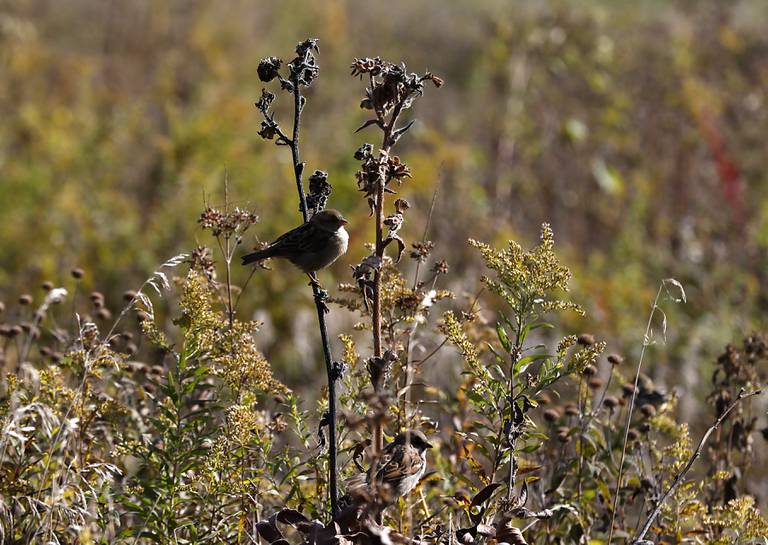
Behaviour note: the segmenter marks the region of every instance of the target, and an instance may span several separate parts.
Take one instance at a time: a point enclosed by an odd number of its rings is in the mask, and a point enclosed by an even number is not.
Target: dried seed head
[[[39,352],[43,357],[47,357],[51,355],[52,351],[49,347],[45,346],[44,346],[39,348]]]
[[[591,346],[595,343],[595,339],[593,335],[589,334],[582,334],[578,336],[577,340],[578,344],[582,345],[583,346]]]
[[[592,377],[588,382],[589,389],[590,388],[594,390],[598,389],[602,387],[604,383],[603,379],[602,379],[598,377]]]
[[[574,404],[568,404],[565,408],[565,414],[569,416],[577,416],[579,415],[579,411],[578,407]]]
[[[122,296],[124,301],[129,302],[136,298],[137,293],[133,290],[128,290],[124,292]]]
[[[594,365],[590,364],[585,367],[582,374],[588,377],[593,376],[597,374],[597,369]]]
[[[622,356],[618,354],[613,353],[608,356],[607,359],[610,364],[616,366],[616,365],[620,365],[624,360]]]
[[[608,409],[612,410],[618,406],[620,402],[618,398],[614,396],[610,395],[606,396],[604,400],[604,404]]]
[[[103,303],[104,299],[104,295],[101,292],[95,291],[90,294],[90,300],[94,303],[98,303],[96,302],[100,301]]]
[[[83,269],[81,268],[75,268],[71,270],[71,273],[72,277],[78,280],[83,278],[85,273]]]
[[[23,331],[22,327],[19,325],[13,325],[10,330],[10,336],[13,337],[20,335]]]
[[[561,416],[559,411],[555,408],[551,408],[544,411],[543,414],[544,420],[551,423],[557,421]]]
[[[631,383],[626,383],[622,385],[622,391],[624,396],[628,397],[632,395],[634,393],[635,389],[634,385]]]
[[[434,263],[433,272],[438,275],[444,275],[448,273],[449,267],[446,260],[442,259]]]
[[[28,294],[24,294],[19,297],[18,301],[20,305],[26,306],[32,304],[33,300],[32,296]]]
[[[62,353],[60,352],[55,352],[51,354],[51,360],[56,363],[60,362],[63,358],[64,357]]]
[[[640,433],[635,429],[630,429],[627,436],[629,441],[634,441],[640,438]]]
[[[648,403],[644,404],[640,407],[640,409],[641,413],[647,418],[653,417],[656,413],[656,409],[653,404]]]
[[[551,403],[551,397],[547,392],[543,391],[539,395],[537,400],[540,406],[541,405],[546,405],[550,403]]]
[[[261,60],[257,69],[257,73],[260,80],[264,82],[269,82],[279,76],[279,70],[283,61],[276,57],[268,57]]]
[[[52,290],[54,286],[53,282],[49,281],[44,281],[41,286],[42,289],[47,292],[48,291]]]

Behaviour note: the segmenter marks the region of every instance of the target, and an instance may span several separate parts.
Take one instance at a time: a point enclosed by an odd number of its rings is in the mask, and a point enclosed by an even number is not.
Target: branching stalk
[[[701,454],[704,446],[712,433],[718,430],[731,411],[742,401],[753,396],[760,395],[762,391],[758,390],[747,393],[742,389],[735,400],[728,406],[709,429],[705,433],[702,437],[697,447],[686,464],[673,480],[670,486],[658,500],[655,507],[648,517],[640,530],[631,543],[634,545],[640,545],[644,542],[644,538],[653,523],[660,512],[665,501],[683,480]]]

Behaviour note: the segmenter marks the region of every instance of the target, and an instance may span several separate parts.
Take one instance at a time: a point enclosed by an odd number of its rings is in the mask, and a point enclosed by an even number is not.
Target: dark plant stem
[[[331,517],[335,517],[337,513],[338,494],[337,489],[337,448],[336,425],[336,386],[337,374],[332,357],[326,322],[326,306],[324,302],[325,295],[317,281],[316,275],[312,273],[312,287],[317,313],[328,383],[328,422],[329,434],[328,441],[329,463],[329,488]],[[304,223],[309,220],[305,194],[303,184],[302,177],[304,166],[300,159],[299,146],[299,140],[301,116],[301,99],[300,86],[297,75],[291,75],[291,82],[293,86],[294,106],[294,118],[292,138],[289,143],[292,155],[296,185],[299,196],[300,207]]]
[[[515,407],[514,390],[516,378],[516,368],[521,356],[523,347],[522,336],[524,310],[521,308],[517,315],[516,320],[515,343],[510,354],[510,376],[508,384],[509,421],[511,426],[515,426]],[[513,491],[515,486],[517,467],[514,450],[515,446],[513,442],[509,442],[509,469],[507,487],[507,502],[511,500]]]
[[[386,162],[380,166],[379,184],[376,189],[376,196],[374,205],[375,215],[375,254],[383,260],[384,252],[384,205],[385,189],[387,181],[386,176]],[[374,279],[374,287],[372,315],[372,321],[374,352],[374,357],[379,358],[383,357],[381,323],[381,270],[377,270]],[[392,147],[392,133],[403,107],[403,103],[399,102],[394,108],[389,122],[385,126],[383,133],[382,149],[385,162]],[[375,423],[372,435],[375,452],[380,453],[383,449],[383,424],[380,420]]]
[[[746,399],[761,394],[761,390],[757,390],[746,394],[742,388],[735,400],[728,406],[701,438],[697,447],[682,470],[677,474],[669,487],[659,499],[639,532],[631,542],[632,545],[640,545],[644,542],[644,538],[653,523],[660,512],[664,503],[669,496],[683,480],[701,454],[704,446],[712,433],[718,430],[731,411],[741,402]]]

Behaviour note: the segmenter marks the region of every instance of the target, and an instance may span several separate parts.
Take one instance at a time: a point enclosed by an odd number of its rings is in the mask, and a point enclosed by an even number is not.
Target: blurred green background
[[[291,59],[295,43],[309,36],[319,38],[321,74],[309,93],[302,152],[308,170],[328,170],[334,189],[331,204],[351,218],[352,251],[331,270],[337,281],[350,281],[349,267],[364,254],[363,243],[373,237],[366,206],[355,188],[353,151],[374,133],[353,133],[366,117],[358,107],[364,84],[348,75],[352,57],[379,55],[418,71],[430,70],[447,80],[443,89],[429,89],[412,113],[419,120],[397,151],[414,171],[400,193],[412,203],[404,233],[407,242],[421,237],[434,189],[439,186],[429,237],[452,268],[446,288],[475,291],[481,264],[465,242],[469,236],[499,244],[510,238],[533,244],[543,221],[552,223],[563,259],[574,270],[573,297],[586,307],[591,318],[566,324],[572,331],[592,331],[629,356],[637,354],[651,303],[661,278],[676,277],[686,288],[689,303],[668,310],[668,343],[650,364],[658,381],[706,392],[710,366],[725,344],[765,325],[768,230],[768,139],[768,3],[758,0],[461,2],[440,0],[369,2],[330,0],[324,2],[18,0],[0,2],[0,299],[8,301],[48,280],[71,287],[70,268],[85,268],[85,289],[101,289],[114,310],[124,289],[135,288],[169,256],[212,241],[195,223],[205,203],[222,204],[225,176],[233,203],[256,210],[262,222],[250,231],[247,245],[271,239],[299,222],[287,151],[259,138],[260,117],[253,105],[263,86],[255,73],[260,58],[270,55]],[[315,358],[313,310],[302,275],[276,263],[275,271],[256,274],[241,307],[266,321],[262,344],[286,380],[320,364]],[[289,104],[278,100],[278,118],[288,124]],[[236,269],[236,282],[243,282],[248,271]]]

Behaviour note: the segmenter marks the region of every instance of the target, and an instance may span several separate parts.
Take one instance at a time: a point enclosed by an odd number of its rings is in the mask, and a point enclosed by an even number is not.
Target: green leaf
[[[523,357],[516,363],[514,367],[514,371],[515,375],[519,374],[523,372],[533,363],[538,361],[545,360],[551,356],[545,353],[540,354],[535,354]]]
[[[525,325],[521,332],[520,340],[521,344],[524,342],[530,332],[540,328],[546,328],[550,329],[555,327],[553,324],[546,322],[532,322]]]
[[[508,336],[506,331],[501,323],[497,321],[496,325],[496,329],[497,335],[502,346],[508,354],[511,350],[511,343]]]

